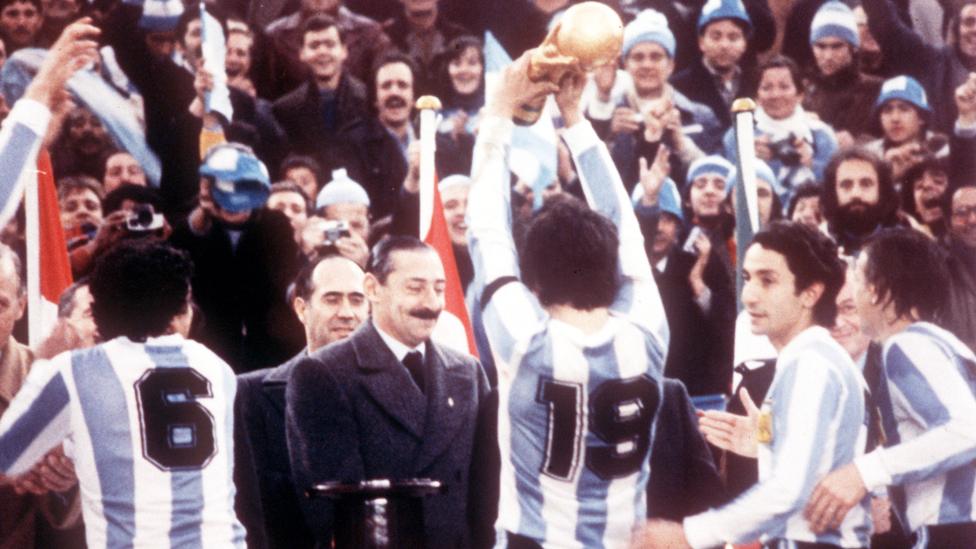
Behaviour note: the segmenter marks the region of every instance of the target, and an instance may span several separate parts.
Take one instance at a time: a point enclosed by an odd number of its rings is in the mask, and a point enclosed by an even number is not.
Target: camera
[[[143,235],[163,229],[164,225],[164,220],[163,215],[155,212],[152,204],[140,204],[135,206],[128,216],[125,221],[125,228],[127,232],[136,235]]]
[[[769,148],[773,158],[781,161],[783,165],[792,166],[800,165],[801,157],[799,152],[793,144],[797,137],[791,133],[784,138],[770,143]]]
[[[341,238],[350,236],[349,225],[347,221],[343,220],[327,220],[323,227],[324,238],[322,246],[335,246],[337,241]]]
[[[702,229],[696,225],[692,227],[692,228],[682,247],[683,251],[697,257],[699,254],[698,248],[695,246],[695,242],[702,233]]]

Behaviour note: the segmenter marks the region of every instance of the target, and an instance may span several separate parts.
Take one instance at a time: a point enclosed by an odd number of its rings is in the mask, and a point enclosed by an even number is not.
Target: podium
[[[325,497],[335,501],[333,532],[335,549],[412,549],[426,547],[422,498],[444,492],[440,481],[428,479],[413,479],[392,481],[385,479],[375,479],[352,483],[328,482],[315,485],[307,492],[308,497],[316,498]]]

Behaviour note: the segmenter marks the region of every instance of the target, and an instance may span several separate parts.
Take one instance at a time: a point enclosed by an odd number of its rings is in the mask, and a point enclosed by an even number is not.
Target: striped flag
[[[420,115],[421,119],[420,128],[420,239],[431,246],[438,252],[445,271],[445,307],[440,315],[431,338],[458,351],[478,356],[473,330],[465,303],[464,294],[449,234],[438,187],[435,166],[435,143],[437,127],[437,112],[432,109],[422,109]]]
[[[72,284],[72,277],[63,228],[61,222],[58,202],[50,156],[46,150],[42,149],[38,154],[36,175],[27,170],[23,177],[36,178],[36,186],[29,181],[25,184],[26,216],[28,315],[28,339],[31,346],[37,345],[50,332],[57,320],[57,306],[61,293]]]

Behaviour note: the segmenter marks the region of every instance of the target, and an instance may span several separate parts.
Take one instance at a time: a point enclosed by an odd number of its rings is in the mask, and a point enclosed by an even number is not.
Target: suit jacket
[[[313,547],[314,539],[308,527],[302,519],[301,508],[292,478],[285,433],[285,401],[287,381],[295,367],[308,354],[304,351],[278,367],[254,371],[238,376],[238,387],[235,405],[235,483],[238,489],[237,512],[248,533],[248,546],[252,548],[264,547],[297,549]]]
[[[389,349],[369,320],[347,339],[322,349],[296,364],[286,389],[286,434],[296,488],[301,491],[323,481],[356,482],[367,479],[391,479],[432,478],[445,484],[445,493],[423,499],[424,530],[429,547],[467,547],[466,507],[469,475],[479,403],[489,389],[485,375],[477,360],[427,341],[425,357],[426,393],[419,392],[408,372]],[[328,547],[332,536],[333,504],[322,499],[303,499],[303,510],[320,546]]]

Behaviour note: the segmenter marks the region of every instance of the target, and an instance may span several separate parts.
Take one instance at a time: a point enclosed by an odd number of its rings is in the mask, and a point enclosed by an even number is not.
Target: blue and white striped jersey
[[[0,473],[15,475],[27,470],[51,448],[68,439],[73,445],[73,459],[80,486],[87,542],[90,548],[244,547],[245,532],[234,511],[233,456],[233,403],[236,390],[235,376],[228,365],[205,347],[176,335],[150,338],[144,345],[121,337],[89,349],[64,353],[51,360],[36,363],[0,423]]]
[[[685,534],[694,548],[719,546],[726,542],[741,543],[759,539],[825,543],[843,547],[868,547],[871,525],[869,495],[850,511],[839,529],[814,535],[802,514],[816,484],[823,476],[864,453],[867,437],[867,422],[864,392],[866,387],[860,372],[846,351],[822,327],[814,326],[801,332],[783,348],[777,360],[775,376],[761,408],[763,414],[772,419],[771,440],[758,446],[759,482],[727,506],[684,519]]]
[[[21,202],[24,186],[28,181],[27,177],[36,175],[37,154],[51,117],[50,110],[44,105],[31,99],[23,98],[16,102],[13,108],[4,120],[0,135],[0,227],[5,226],[15,213]]]
[[[511,234],[510,191],[507,155],[512,129],[511,121],[490,117],[482,122],[475,151],[474,174],[468,209],[469,239],[478,283],[482,285],[483,318],[498,372],[500,400],[498,433],[502,459],[499,511],[496,527],[499,547],[506,546],[506,531],[534,539],[544,547],[574,548],[627,547],[633,527],[645,519],[649,456],[661,393],[660,387],[668,337],[663,307],[646,257],[636,217],[607,151],[587,121],[570,127],[563,137],[572,152],[589,204],[615,222],[620,238],[620,272],[624,285],[611,309],[611,317],[599,331],[589,334],[547,315],[530,291],[518,279],[518,262]]]
[[[927,322],[917,322],[885,341],[883,352],[883,377],[877,397],[886,438],[885,445],[854,461],[868,489],[890,486],[892,505],[912,532],[923,526],[976,521],[976,355],[950,332]]]

